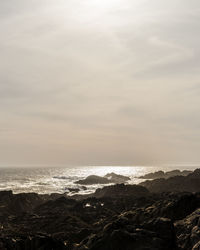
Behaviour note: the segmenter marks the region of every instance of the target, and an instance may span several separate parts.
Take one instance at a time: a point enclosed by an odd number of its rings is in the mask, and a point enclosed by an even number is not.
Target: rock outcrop
[[[130,177],[125,176],[116,174],[112,172],[113,173],[109,173],[104,176],[105,178],[109,179],[112,183],[119,184],[124,183],[130,180],[131,180]]]
[[[145,187],[151,192],[200,192],[200,169],[198,169],[186,176],[177,176],[166,179],[162,178],[163,179],[157,179],[150,181],[146,181],[139,184]]]
[[[181,171],[179,170],[174,170],[166,172],[162,171],[159,171],[152,173],[147,174],[143,176],[138,177],[141,179],[155,179],[166,178],[166,179],[171,177],[178,176],[186,176],[192,173],[192,171],[186,170]]]
[[[76,184],[87,185],[102,184],[107,184],[111,183],[110,180],[104,177],[102,177],[95,175],[91,175],[82,180],[79,180],[75,182]]]
[[[107,184],[112,183],[119,184],[124,183],[130,180],[130,178],[126,176],[120,175],[113,173],[108,173],[103,177],[95,175],[91,175],[82,180],[79,180],[74,183],[79,184],[86,185],[103,184]]]
[[[149,192],[145,187],[137,185],[132,185],[118,184],[116,185],[103,187],[102,189],[97,189],[93,195],[92,193],[92,196],[97,198],[106,197],[113,197],[117,198],[122,197],[143,197],[149,195]]]

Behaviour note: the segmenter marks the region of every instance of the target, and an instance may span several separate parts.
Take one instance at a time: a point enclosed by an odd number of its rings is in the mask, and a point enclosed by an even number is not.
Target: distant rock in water
[[[130,180],[130,178],[126,176],[120,175],[113,173],[108,173],[103,177],[95,175],[91,175],[82,180],[77,181],[74,183],[79,184],[87,185],[100,184],[107,184],[112,183],[119,184],[124,183]]]
[[[181,171],[179,170],[174,170],[166,172],[162,171],[159,171],[152,173],[147,174],[143,176],[141,176],[138,178],[145,179],[155,179],[164,178],[168,178],[176,176],[186,176],[192,173],[192,171],[186,170]]]
[[[53,176],[54,179],[60,179],[62,180],[69,179],[65,176]]]
[[[102,177],[95,175],[91,175],[85,178],[86,179],[76,181],[75,183],[78,184],[88,185],[99,184],[107,184],[111,183],[110,180],[104,177]]]
[[[130,177],[125,176],[116,174],[112,172],[113,173],[109,173],[104,176],[104,177],[108,179],[113,183],[120,183],[118,184],[126,182],[130,180]]]
[[[196,169],[195,171],[190,174],[186,176],[177,176],[166,179],[162,178],[161,179],[157,179],[150,181],[149,180],[141,183],[139,184],[145,187],[151,192],[157,193],[166,192],[200,192],[200,169]]]

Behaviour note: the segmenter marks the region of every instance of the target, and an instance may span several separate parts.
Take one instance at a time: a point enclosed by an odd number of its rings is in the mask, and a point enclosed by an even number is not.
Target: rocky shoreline
[[[198,169],[193,172],[185,176],[176,176],[148,181],[143,182],[139,185],[132,185],[118,184],[97,189],[95,193],[87,195],[75,195],[70,197],[65,194],[40,195],[35,193],[29,193],[13,194],[12,191],[0,191],[0,250],[47,250],[52,249],[58,250],[62,249],[73,250],[130,250],[134,249],[141,250],[149,249],[156,250],[160,249],[167,250],[172,249],[195,250],[200,249],[200,170]]]

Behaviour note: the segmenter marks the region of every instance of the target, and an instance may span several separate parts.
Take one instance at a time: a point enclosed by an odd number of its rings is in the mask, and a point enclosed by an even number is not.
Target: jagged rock
[[[179,221],[175,222],[175,226],[177,237],[177,242],[181,249],[187,250],[198,249],[197,246],[199,245],[200,239],[200,209],[198,209],[189,215],[185,218]]]
[[[193,172],[194,173],[187,175],[189,176],[177,176],[166,179],[162,178],[163,179],[157,179],[150,181],[146,181],[139,184],[145,187],[151,192],[176,192],[200,192],[200,170],[198,169]]]
[[[126,250],[135,249],[139,250],[150,249],[161,249],[165,250],[172,249],[176,249],[175,234],[173,224],[169,219],[163,218],[158,218],[154,220],[150,221],[144,225],[136,225],[134,222],[123,217],[119,217],[116,221],[105,226],[102,232],[96,235],[92,235],[82,242],[78,249],[103,250]]]
[[[159,171],[152,173],[147,174],[143,176],[141,176],[138,178],[145,179],[153,179],[168,178],[176,176],[186,176],[192,173],[192,171],[186,170],[181,171],[179,170],[173,170],[171,171],[166,172],[162,171]]]

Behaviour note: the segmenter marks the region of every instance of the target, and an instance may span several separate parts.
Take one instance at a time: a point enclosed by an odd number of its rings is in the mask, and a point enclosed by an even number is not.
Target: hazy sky
[[[67,164],[90,165],[126,165],[177,162],[200,162],[200,0],[32,0],[0,0],[0,165],[40,164],[53,165]]]

